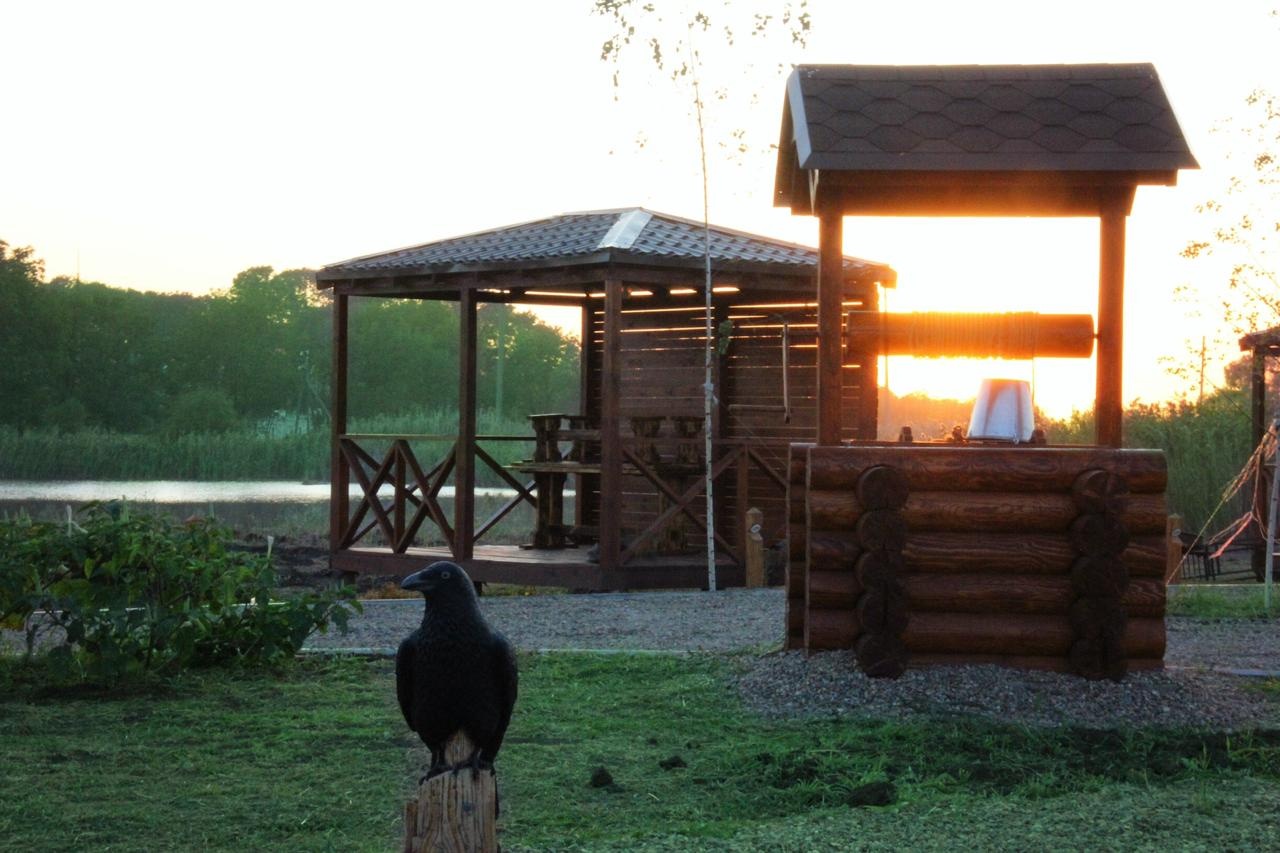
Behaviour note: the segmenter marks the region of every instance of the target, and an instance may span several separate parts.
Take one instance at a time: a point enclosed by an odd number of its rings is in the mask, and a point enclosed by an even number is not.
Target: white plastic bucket
[[[991,378],[982,380],[969,424],[968,436],[969,440],[999,440],[1017,443],[1030,441],[1035,428],[1030,383],[1022,380]]]

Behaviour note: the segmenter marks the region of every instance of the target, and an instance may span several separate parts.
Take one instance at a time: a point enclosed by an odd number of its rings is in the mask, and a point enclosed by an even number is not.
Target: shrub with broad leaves
[[[230,549],[230,531],[205,518],[180,524],[164,517],[132,511],[126,504],[88,504],[65,522],[38,522],[24,516],[0,521],[0,625],[25,628],[29,656],[35,650],[39,633],[47,631],[60,639],[46,652],[50,665],[64,675],[109,682],[146,672],[170,673],[189,667],[226,663],[271,664],[293,656],[313,630],[346,629],[348,615],[361,609],[351,588],[311,592],[278,600],[271,598],[276,579],[269,556]]]

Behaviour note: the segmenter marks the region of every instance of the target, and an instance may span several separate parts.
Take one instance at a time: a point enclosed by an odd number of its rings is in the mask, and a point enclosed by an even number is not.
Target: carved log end
[[[1092,640],[1104,638],[1119,650],[1127,622],[1127,615],[1120,602],[1112,598],[1079,598],[1072,605],[1068,614],[1073,630],[1078,638]]]
[[[855,530],[859,543],[864,550],[877,550],[900,551],[905,547],[907,539],[907,526],[901,514],[893,510],[871,510],[860,516],[855,526]]]
[[[1071,577],[1073,589],[1078,596],[1089,597],[1107,597],[1120,598],[1127,589],[1129,581],[1129,571],[1123,560],[1115,557],[1080,557],[1071,566]]]
[[[860,669],[868,676],[874,678],[898,678],[907,668],[908,653],[904,644],[895,636],[878,633],[865,633],[859,639],[855,647],[856,660]]]
[[[888,634],[898,636],[906,629],[909,619],[907,597],[900,583],[895,580],[889,583],[867,588],[857,600],[856,610],[860,623],[867,632]]]
[[[909,492],[907,479],[899,469],[886,465],[875,465],[863,471],[857,480],[856,493],[859,503],[867,509],[899,509],[905,505]]]
[[[1078,553],[1093,557],[1118,556],[1129,545],[1129,533],[1127,528],[1117,516],[1109,513],[1087,513],[1079,516],[1072,522],[1069,533],[1072,545]]]
[[[1074,674],[1092,680],[1110,679],[1117,682],[1122,680],[1128,672],[1128,660],[1115,646],[1102,639],[1079,639],[1074,642],[1069,652],[1068,659],[1071,670]]]
[[[854,568],[859,581],[865,589],[892,582],[898,578],[905,569],[905,560],[900,552],[879,550],[864,552],[858,559]]]
[[[1082,513],[1107,513],[1120,514],[1127,508],[1129,493],[1129,485],[1127,479],[1119,474],[1096,468],[1084,471],[1075,480],[1072,486],[1072,498]]]

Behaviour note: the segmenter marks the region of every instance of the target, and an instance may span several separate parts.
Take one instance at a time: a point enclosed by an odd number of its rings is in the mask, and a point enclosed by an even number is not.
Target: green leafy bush
[[[239,422],[233,399],[228,392],[220,388],[200,387],[180,393],[167,407],[164,434],[169,437],[193,433],[219,433],[235,429]]]
[[[293,656],[313,630],[326,630],[331,623],[344,632],[350,611],[360,609],[350,588],[272,601],[275,575],[268,556],[229,550],[230,531],[205,519],[178,524],[164,517],[132,512],[125,504],[90,504],[64,523],[37,522],[25,517],[0,522],[0,621],[26,623],[29,654],[41,629],[61,628],[61,641],[48,652],[49,663],[65,674],[111,682],[142,672],[166,672],[227,662],[270,663]]]

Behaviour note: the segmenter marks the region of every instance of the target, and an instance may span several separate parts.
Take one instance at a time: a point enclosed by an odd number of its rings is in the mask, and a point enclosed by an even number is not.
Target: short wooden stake
[[[1164,579],[1166,584],[1180,583],[1179,571],[1183,556],[1181,543],[1179,534],[1184,521],[1180,515],[1175,514],[1168,516],[1166,528],[1167,554],[1165,573]]]
[[[746,554],[745,580],[746,586],[750,588],[757,588],[765,585],[764,557],[764,548],[762,532],[763,512],[757,508],[750,508],[746,514],[745,556]]]
[[[404,810],[404,837],[403,852],[414,853],[467,853],[497,851],[496,830],[497,794],[495,773],[487,770],[475,771],[465,767],[456,773],[449,771],[427,780],[419,785],[416,798],[406,802]],[[450,765],[464,762],[470,757],[473,747],[464,734],[458,733],[446,744],[445,759]]]

